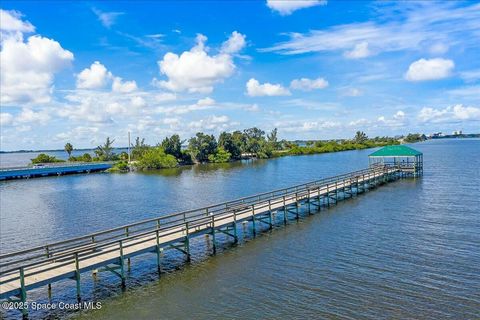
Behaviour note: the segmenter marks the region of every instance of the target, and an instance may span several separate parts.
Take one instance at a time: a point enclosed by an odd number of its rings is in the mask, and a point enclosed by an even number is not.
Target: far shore
[[[480,133],[476,133],[474,134],[450,135],[441,136],[437,137],[427,137],[427,142],[428,140],[447,139],[465,139],[480,138]],[[64,152],[64,149],[41,149],[37,150],[8,150],[6,151],[0,150],[0,154],[19,153],[30,153],[53,152]],[[305,143],[309,141],[329,141],[327,140],[292,140],[291,143]],[[76,151],[82,152],[85,151],[92,151],[96,148],[92,147],[93,148],[80,148],[74,150]],[[126,147],[119,147],[113,149],[117,150],[126,150],[129,148],[125,146]],[[344,140],[342,139],[336,139],[339,140]]]

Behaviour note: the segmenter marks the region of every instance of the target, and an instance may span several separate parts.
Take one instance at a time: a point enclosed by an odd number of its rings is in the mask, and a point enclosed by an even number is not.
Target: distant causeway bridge
[[[4,180],[28,178],[59,175],[94,172],[105,171],[113,166],[113,162],[94,162],[92,163],[72,163],[50,164],[44,164],[28,167],[4,168],[0,169],[0,180]]]
[[[238,242],[237,232],[240,223],[249,223],[254,236],[263,230],[261,226],[271,229],[280,220],[285,224],[292,219],[299,219],[302,215],[315,213],[340,201],[354,197],[380,185],[409,176],[421,176],[424,166],[416,162],[395,162],[395,164],[380,164],[377,160],[370,168],[286,188],[255,195],[197,209],[166,215],[111,229],[24,250],[0,255],[0,298],[13,302],[23,303],[27,301],[27,290],[47,286],[51,295],[51,284],[64,279],[73,279],[76,286],[77,300],[81,301],[81,275],[89,271],[97,272],[108,271],[118,276],[122,288],[126,283],[126,264],[129,268],[131,258],[148,253],[155,255],[158,273],[161,273],[163,250],[173,249],[185,254],[186,261],[190,261],[190,240],[201,235],[209,234],[212,242],[213,255],[217,251],[217,234],[224,234],[231,238],[234,243]],[[25,307],[22,311],[25,318],[28,311]]]

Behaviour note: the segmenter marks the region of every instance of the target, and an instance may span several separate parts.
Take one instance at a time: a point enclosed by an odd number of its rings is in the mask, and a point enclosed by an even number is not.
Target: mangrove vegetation
[[[357,131],[353,139],[295,141],[279,140],[277,128],[268,133],[255,127],[241,131],[223,132],[217,138],[213,135],[199,132],[189,139],[184,141],[177,133],[165,138],[155,145],[147,145],[144,138],[137,137],[130,147],[130,158],[127,152],[116,153],[114,145],[115,140],[108,137],[105,142],[94,149],[94,155],[87,153],[77,156],[71,155],[74,149],[72,143],[67,143],[64,149],[68,156],[68,161],[75,162],[115,161],[115,164],[111,171],[127,171],[131,169],[142,170],[172,168],[180,165],[200,163],[222,163],[249,158],[257,158],[266,159],[279,156],[315,154],[351,150],[355,150],[399,144],[402,139],[406,142],[412,142],[421,141],[423,137],[419,134],[410,134],[405,137],[396,138],[388,137],[381,137],[369,138],[363,131]],[[31,163],[49,163],[64,161],[44,154],[39,154]]]

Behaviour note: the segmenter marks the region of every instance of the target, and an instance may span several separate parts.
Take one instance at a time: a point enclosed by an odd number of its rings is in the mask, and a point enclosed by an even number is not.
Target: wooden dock
[[[0,255],[0,298],[12,301],[26,301],[28,290],[44,286],[51,290],[50,284],[63,279],[72,279],[76,282],[77,298],[81,299],[80,279],[82,274],[88,271],[110,271],[119,276],[121,285],[125,286],[126,273],[125,266],[126,261],[130,262],[130,258],[146,253],[155,253],[158,270],[160,273],[163,249],[174,249],[184,253],[188,262],[190,258],[190,239],[203,234],[211,235],[213,254],[217,245],[216,234],[220,233],[228,235],[234,242],[238,242],[237,225],[241,222],[250,222],[254,236],[260,224],[272,228],[275,222],[271,215],[279,214],[285,224],[291,219],[299,219],[301,212],[313,213],[340,201],[357,195],[377,186],[402,177],[402,169],[394,166],[374,166],[367,169],[239,199],[193,210],[165,215],[112,229],[25,250]]]

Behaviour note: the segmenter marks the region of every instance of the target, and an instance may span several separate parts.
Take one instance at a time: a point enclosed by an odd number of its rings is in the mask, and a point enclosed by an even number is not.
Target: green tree
[[[405,142],[412,143],[426,140],[426,139],[425,135],[418,133],[416,133],[414,134],[411,133],[407,135],[404,140]]]
[[[275,128],[271,131],[271,133],[267,135],[267,139],[273,149],[273,150],[277,150],[281,149],[281,145],[278,141],[277,134],[278,134],[278,130],[279,129]]]
[[[159,146],[153,147],[148,149],[141,157],[136,164],[137,168],[142,169],[153,169],[172,168],[178,165],[177,159],[172,155],[166,154],[163,148]]]
[[[162,142],[161,145],[165,151],[166,154],[169,154],[174,156],[175,158],[180,159],[182,158],[182,152],[181,148],[182,142],[179,135],[175,134],[170,137],[166,137]]]
[[[247,138],[245,134],[242,132],[237,130],[232,133],[232,137],[233,143],[240,151],[240,156],[241,158],[241,153],[245,153],[246,151],[247,142]]]
[[[259,148],[256,154],[258,158],[265,159],[270,158],[273,154],[273,152],[274,148],[272,144],[268,142],[264,139],[260,139],[258,143],[259,144]]]
[[[73,148],[72,144],[68,143],[67,142],[64,148],[64,149],[67,153],[69,158],[71,157],[71,154],[73,150]]]
[[[149,147],[146,143],[145,145],[145,140],[144,138],[140,139],[140,137],[136,137],[135,142],[135,144],[131,144],[132,149],[131,154],[133,160],[137,160],[141,158],[144,153],[149,149]]]
[[[64,160],[59,159],[54,156],[50,156],[46,154],[42,153],[35,157],[37,158],[31,159],[32,164],[48,163],[52,163],[65,162]]]
[[[368,139],[367,135],[362,131],[357,131],[355,136],[354,139],[355,143],[359,143],[360,144],[365,143]]]
[[[229,162],[231,158],[231,154],[222,147],[219,147],[216,152],[215,154],[211,154],[208,156],[208,160],[211,162],[216,163],[222,163]]]
[[[74,161],[87,162],[91,162],[92,160],[92,158],[90,154],[88,153],[84,153],[83,155],[75,157],[76,156],[71,156],[69,159],[69,161]]]
[[[94,151],[98,158],[102,161],[111,161],[116,159],[116,155],[113,151],[113,147],[112,147],[115,140],[112,140],[108,137],[107,136],[106,141],[103,145],[99,145]]]
[[[256,156],[261,150],[261,141],[265,139],[264,136],[265,132],[255,127],[244,130],[244,134],[246,138],[246,152],[255,154]]]
[[[92,161],[92,158],[90,154],[89,153],[85,153],[81,156],[81,160],[79,161],[90,162]]]
[[[216,153],[217,143],[213,135],[209,135],[199,132],[198,132],[195,137],[192,137],[189,141],[188,147],[191,154],[193,160],[197,162],[204,162],[208,161],[208,155]]]
[[[240,159],[241,157],[242,149],[241,151],[242,143],[238,140],[236,141],[233,134],[232,133],[222,132],[219,137],[218,142],[218,146],[222,148],[229,153],[230,153],[232,159]]]

